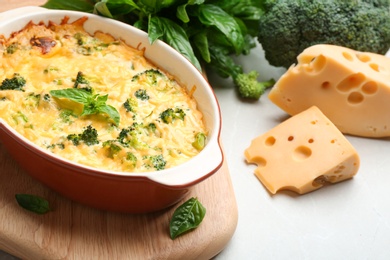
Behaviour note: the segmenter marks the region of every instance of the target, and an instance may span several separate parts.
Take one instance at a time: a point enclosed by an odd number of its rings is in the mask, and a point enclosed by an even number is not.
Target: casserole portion
[[[207,131],[203,121],[203,116],[192,96],[195,86],[189,91],[178,83],[172,76],[158,68],[143,56],[143,50],[130,47],[124,42],[98,30],[94,35],[88,34],[83,27],[87,17],[81,18],[71,23],[66,16],[61,23],[35,24],[31,22],[20,31],[14,33],[8,38],[0,36],[0,117],[21,134],[36,144],[62,157],[78,163],[105,170],[132,172],[145,172],[166,169],[180,164],[192,158],[202,150],[206,141]]]

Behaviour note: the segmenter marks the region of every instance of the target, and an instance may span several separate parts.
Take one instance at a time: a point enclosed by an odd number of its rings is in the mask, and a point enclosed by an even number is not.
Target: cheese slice
[[[302,194],[318,189],[327,183],[336,183],[351,178],[357,173],[360,163],[359,157],[355,149],[345,137],[335,126],[317,107],[314,106],[288,119],[275,127],[266,133],[254,139],[251,144],[245,151],[246,162],[258,164],[255,174],[267,189],[273,194],[280,190],[287,189]]]
[[[285,74],[279,79],[269,94],[270,100],[282,109],[291,115],[299,113],[312,106],[317,106],[343,133],[368,137],[381,137],[390,136],[390,59],[384,56],[371,53],[359,52],[339,46],[321,44],[306,48],[298,57],[298,64],[289,68]]]

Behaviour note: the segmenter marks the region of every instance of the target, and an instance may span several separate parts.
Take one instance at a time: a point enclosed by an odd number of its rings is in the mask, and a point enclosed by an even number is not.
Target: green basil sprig
[[[119,125],[120,119],[120,114],[113,106],[105,104],[108,98],[108,94],[103,96],[98,94],[93,94],[89,92],[82,89],[72,88],[67,89],[57,90],[51,90],[50,93],[53,97],[58,98],[65,98],[81,104],[83,105],[83,110],[81,116],[87,115],[98,114],[104,114],[111,118],[115,125]]]
[[[174,212],[172,218],[170,222],[170,236],[172,240],[179,236],[189,231],[198,227],[202,221],[206,213],[206,208],[201,204],[197,198],[192,197],[177,208]]]
[[[35,195],[27,194],[16,194],[15,197],[16,199],[18,204],[23,208],[38,214],[44,214],[50,211],[51,210],[49,204],[49,202],[45,199],[41,197]]]

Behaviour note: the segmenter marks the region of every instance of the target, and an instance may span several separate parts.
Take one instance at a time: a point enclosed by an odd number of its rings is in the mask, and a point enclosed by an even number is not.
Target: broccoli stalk
[[[288,68],[293,64],[297,62],[296,57],[305,49],[313,45],[320,44],[329,44],[341,46],[364,52],[371,52],[380,54],[384,54],[390,49],[390,21],[389,17],[390,3],[388,0],[340,1],[332,0],[328,1],[316,0],[307,1],[297,0],[268,0],[266,3],[266,12],[260,17],[259,24],[258,41],[260,42],[265,52],[265,56],[269,63],[274,66]]]

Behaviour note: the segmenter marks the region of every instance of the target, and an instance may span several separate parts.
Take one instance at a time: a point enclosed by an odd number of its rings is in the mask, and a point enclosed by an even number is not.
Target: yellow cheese
[[[304,50],[298,57],[298,64],[289,68],[287,72],[280,78],[270,92],[269,97],[271,101],[291,115],[299,113],[312,106],[317,106],[343,133],[368,137],[379,137],[390,136],[390,59],[384,56],[372,53],[358,52],[347,48],[330,45],[315,45]]]
[[[321,187],[326,183],[336,183],[351,178],[357,173],[360,163],[359,156],[354,148],[340,131],[335,126],[317,107],[314,106],[288,119],[275,127],[266,133],[254,139],[251,144],[245,151],[246,160],[250,163],[254,163],[258,165],[254,173],[267,189],[273,194],[280,190],[287,189],[302,194],[315,190]]]

